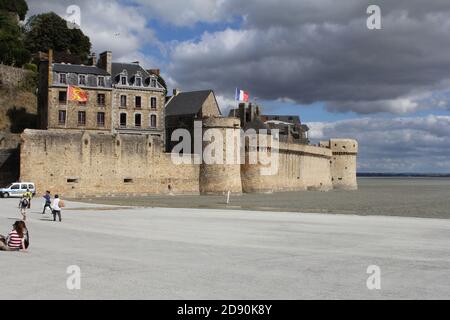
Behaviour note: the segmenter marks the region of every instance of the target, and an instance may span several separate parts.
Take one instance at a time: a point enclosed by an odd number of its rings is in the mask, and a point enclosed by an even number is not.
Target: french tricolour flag
[[[236,94],[235,98],[238,102],[239,101],[249,102],[249,93],[247,92],[236,88]]]

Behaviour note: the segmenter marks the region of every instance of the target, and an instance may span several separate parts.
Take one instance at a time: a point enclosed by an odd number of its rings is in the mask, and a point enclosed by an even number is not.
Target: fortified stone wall
[[[248,150],[246,153],[246,164],[241,167],[242,184],[244,192],[268,192],[289,191],[312,190],[321,190],[326,191],[332,189],[330,161],[332,152],[328,149],[305,145],[292,144],[280,142],[279,149],[272,148],[268,150]],[[252,153],[257,153],[262,154],[266,152],[268,153],[279,152],[278,169],[274,175],[261,175],[261,169],[270,167],[268,165],[264,166],[260,164],[255,165],[248,164],[248,160]]]
[[[21,148],[21,180],[35,182],[39,193],[47,189],[66,197],[101,196],[126,194],[131,195],[136,194],[143,195],[148,194],[177,193],[198,193],[199,187],[199,167],[192,165],[173,165],[169,155],[162,153],[160,142],[146,136],[136,135],[118,135],[75,132],[65,133],[48,131],[26,130],[22,135],[23,142]]]
[[[35,182],[39,192],[47,189],[67,197],[163,194],[222,194],[228,191],[236,193],[318,190],[326,191],[333,188],[356,189],[356,163],[357,143],[353,140],[331,140],[327,146],[318,147],[280,142],[278,149],[274,146],[253,148],[246,146],[246,164],[196,165],[192,156],[191,164],[175,165],[171,158],[171,154],[164,153],[161,140],[148,136],[119,134],[115,135],[84,132],[75,132],[65,133],[52,131],[26,130],[22,135],[20,171],[21,180]],[[248,164],[248,160],[252,155],[269,156],[277,151],[280,155],[271,159],[279,159],[274,174],[263,175],[261,169],[268,169],[271,165]],[[229,118],[211,118],[204,121],[204,127],[219,130],[234,128],[238,132],[237,119]],[[228,152],[223,144],[223,157]],[[204,144],[204,149],[210,145],[211,141]]]

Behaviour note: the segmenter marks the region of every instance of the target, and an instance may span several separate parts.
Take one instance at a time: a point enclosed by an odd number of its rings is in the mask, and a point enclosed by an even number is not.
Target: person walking
[[[26,208],[30,209],[31,207],[31,202],[33,195],[33,193],[29,190],[31,189],[27,189],[27,190],[24,195],[28,200],[28,207]]]
[[[46,210],[46,208],[49,208],[51,212],[52,211],[51,202],[51,195],[50,191],[46,191],[46,194],[43,196],[45,200],[45,203],[44,208],[42,214],[45,214]]]
[[[57,214],[59,218],[59,222],[61,222],[61,208],[64,207],[64,202],[58,197],[60,196],[56,194],[54,197],[52,208],[53,218],[54,220],[52,221],[56,221],[56,216]]]
[[[20,212],[23,218],[23,221],[26,221],[26,211],[29,205],[29,201],[25,194],[24,194],[21,199],[19,203]]]

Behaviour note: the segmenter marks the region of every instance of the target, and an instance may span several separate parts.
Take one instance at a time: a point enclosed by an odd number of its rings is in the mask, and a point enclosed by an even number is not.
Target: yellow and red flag
[[[88,93],[80,88],[78,87],[72,86],[68,86],[68,100],[70,101],[87,102],[88,100]]]

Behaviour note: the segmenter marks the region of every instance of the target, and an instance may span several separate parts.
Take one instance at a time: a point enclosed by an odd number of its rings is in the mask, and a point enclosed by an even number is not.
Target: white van
[[[34,197],[36,195],[36,191],[35,184],[30,182],[17,182],[9,185],[8,187],[4,188],[0,188],[0,197],[4,198],[15,197],[22,197],[22,196],[27,190],[28,189],[32,192]]]

